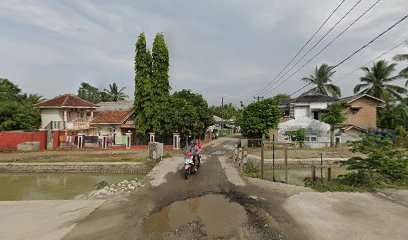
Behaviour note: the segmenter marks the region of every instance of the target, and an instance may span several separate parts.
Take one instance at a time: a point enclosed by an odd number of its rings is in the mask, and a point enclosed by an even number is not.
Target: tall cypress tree
[[[152,121],[153,126],[153,130],[159,134],[166,134],[165,130],[166,120],[168,120],[168,115],[165,108],[169,98],[170,87],[169,80],[169,54],[167,46],[164,37],[163,33],[157,33],[154,40],[152,50],[152,88],[153,98],[155,103]]]
[[[135,78],[135,92],[134,96],[135,98],[134,103],[135,117],[134,121],[137,134],[146,136],[148,132],[153,130],[151,118],[152,119],[154,110],[153,107],[154,106],[152,90],[151,74],[152,58],[150,52],[146,47],[146,41],[145,34],[141,33],[138,38],[136,45],[135,68],[136,75]]]

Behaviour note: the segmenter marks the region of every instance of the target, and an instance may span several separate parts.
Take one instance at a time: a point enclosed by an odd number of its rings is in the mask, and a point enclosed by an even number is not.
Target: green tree
[[[387,128],[395,129],[399,127],[404,127],[402,128],[408,129],[408,98],[404,98],[404,99],[398,102],[393,102],[387,101],[384,106],[384,107],[378,110],[378,122],[379,126]]]
[[[126,88],[127,87],[122,87],[119,91],[119,89],[116,83],[112,83],[114,84],[109,84],[109,89],[104,89],[104,91],[107,95],[110,100],[114,102],[121,101],[122,101],[129,97],[123,92]]]
[[[314,90],[321,93],[321,94],[328,95],[329,92],[333,97],[337,97],[337,98],[341,96],[341,91],[339,87],[331,83],[332,82],[331,78],[334,74],[337,71],[333,71],[333,67],[326,64],[322,64],[320,67],[316,67],[314,74],[310,75],[310,77],[306,77],[301,79],[316,86]]]
[[[165,125],[166,123],[166,118],[164,117],[166,110],[165,108],[166,104],[169,100],[170,89],[169,78],[169,54],[167,46],[164,37],[163,33],[158,33],[155,37],[153,44],[152,51],[152,73],[151,78],[152,88],[152,94],[154,105],[153,115],[151,119],[153,131],[160,134],[164,133],[166,129]]]
[[[275,95],[273,98],[279,102],[281,100],[289,100],[291,99],[290,95],[284,93],[280,93],[280,94]]]
[[[352,147],[352,151],[364,154],[367,157],[353,157],[348,160],[341,163],[342,166],[346,166],[348,170],[354,170],[346,175],[340,180],[344,184],[355,186],[377,186],[385,184],[395,184],[399,182],[403,182],[408,183],[408,153],[405,151],[394,146],[391,136],[385,136],[371,134],[367,134],[362,140],[356,141],[351,143]]]
[[[299,129],[285,132],[284,136],[285,135],[289,137],[288,138],[292,141],[297,142],[297,144],[301,149],[304,145],[305,139],[306,136],[304,127]]]
[[[359,94],[368,94],[377,98],[387,101],[398,99],[402,99],[401,94],[407,93],[407,89],[393,84],[400,76],[399,75],[391,76],[395,70],[396,64],[388,64],[385,60],[381,60],[374,63],[370,70],[368,67],[364,67],[361,69],[365,72],[365,76],[360,78],[361,83],[356,85],[354,89],[354,93]]]
[[[222,118],[225,119],[237,118],[236,117],[239,111],[230,103],[228,104],[223,105],[225,106],[214,106],[210,107],[211,112],[212,114]]]
[[[242,116],[241,124],[242,132],[246,137],[257,138],[261,138],[263,134],[267,138],[269,138],[269,129],[273,128],[277,128],[281,114],[281,113],[278,107],[278,102],[275,100],[270,98],[260,101],[251,103],[243,109]]]
[[[338,104],[334,104],[329,106],[328,111],[322,115],[322,121],[330,125],[330,146],[334,148],[334,132],[336,128],[336,125],[342,123],[347,119],[342,111],[342,106]]]
[[[20,88],[16,85],[10,81],[6,79],[0,79],[0,131],[24,130],[29,131],[34,131],[38,130],[41,124],[41,119],[40,115],[38,111],[32,107],[32,105],[43,98],[38,95],[34,94],[22,94]]]
[[[102,100],[100,91],[99,90],[99,89],[93,86],[88,83],[82,82],[78,90],[78,97],[79,97],[84,100],[94,103],[98,103]]]
[[[408,54],[400,54],[396,55],[393,59],[397,61],[408,61]],[[408,66],[407,66],[401,70],[399,74],[402,77],[408,79],[408,70]],[[407,80],[405,84],[405,87],[408,87],[408,80]]]
[[[152,58],[149,50],[146,49],[146,41],[145,34],[141,33],[138,38],[136,45],[135,68],[136,75],[135,76],[135,84],[134,103],[135,117],[134,121],[136,129],[136,133],[143,136],[146,136],[148,132],[153,130],[152,122],[151,121],[154,111],[154,104],[153,100],[151,77],[152,73],[151,69],[152,63]]]

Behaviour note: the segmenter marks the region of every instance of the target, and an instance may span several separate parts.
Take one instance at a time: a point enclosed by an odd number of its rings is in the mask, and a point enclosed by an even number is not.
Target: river
[[[117,183],[123,180],[135,180],[135,178],[141,178],[141,175],[133,174],[87,174],[83,173],[73,174],[21,174],[15,173],[13,174],[0,174],[0,201],[31,200],[69,200],[80,194],[86,193],[96,189],[96,184],[102,181],[104,181],[110,184]]]

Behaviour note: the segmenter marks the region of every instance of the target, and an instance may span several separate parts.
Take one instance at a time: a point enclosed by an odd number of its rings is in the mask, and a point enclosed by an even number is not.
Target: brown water
[[[167,232],[175,230],[185,225],[194,221],[198,221],[203,225],[202,230],[206,232],[207,235],[214,237],[222,237],[230,235],[238,228],[248,221],[244,208],[237,203],[231,202],[223,195],[217,194],[210,194],[201,197],[188,199],[188,200],[175,202],[164,208],[159,212],[152,214],[145,222],[143,226],[143,231],[147,233]]]
[[[304,186],[304,179],[307,177],[311,177],[311,169],[309,168],[289,168],[288,171],[288,184],[290,184]],[[332,168],[332,178],[335,178],[339,176],[339,175],[343,175],[347,173],[347,171],[344,167],[334,166]],[[285,170],[283,169],[275,169],[275,180],[278,181],[285,181]],[[264,174],[264,178],[268,180],[273,180],[273,175],[272,170],[267,170]],[[327,180],[327,169],[323,169],[323,178]],[[316,169],[316,177],[320,177],[320,173],[321,175],[320,169]]]
[[[127,180],[133,180],[141,175],[119,174],[0,174],[0,201],[29,200],[63,200],[72,199],[77,195],[89,192],[96,189],[96,184],[102,181],[108,182],[110,184],[116,183],[126,179]]]

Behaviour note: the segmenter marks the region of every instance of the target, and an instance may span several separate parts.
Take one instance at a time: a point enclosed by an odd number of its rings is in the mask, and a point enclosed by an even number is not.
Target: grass
[[[311,188],[319,192],[372,192],[377,190],[380,189],[390,188],[395,189],[408,189],[408,184],[407,182],[403,182],[391,184],[386,184],[370,186],[354,186],[343,184],[337,179],[335,179],[331,182],[323,181],[325,182],[321,183],[318,181],[314,183],[312,183],[309,181],[305,183],[306,186]]]
[[[351,152],[349,148],[288,148],[288,158],[296,159],[319,158],[323,152],[323,158],[349,158],[355,156],[362,156],[362,154],[358,154]],[[261,157],[261,148],[244,148],[250,154],[255,155]],[[279,159],[284,158],[284,148],[275,148],[275,158]],[[266,159],[272,159],[273,154],[271,148],[264,148],[264,154]]]

